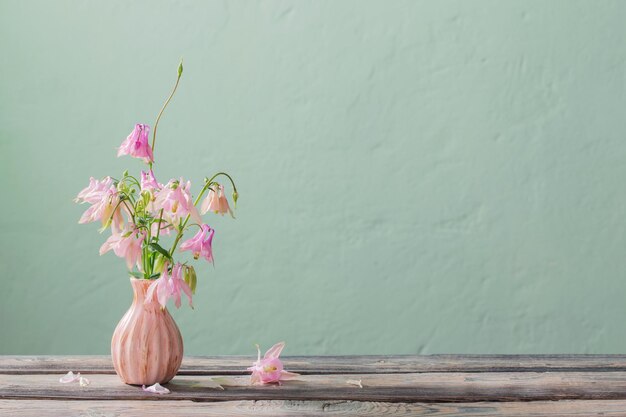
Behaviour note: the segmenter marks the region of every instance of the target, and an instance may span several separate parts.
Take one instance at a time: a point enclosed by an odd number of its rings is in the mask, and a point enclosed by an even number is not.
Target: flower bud
[[[153,271],[155,273],[161,273],[163,272],[163,268],[167,260],[163,255],[159,254],[158,253],[155,263]]]
[[[180,77],[182,75],[183,71],[183,64],[182,59],[181,61],[178,68],[178,77]]]
[[[141,197],[144,204],[144,207],[147,207],[149,203],[152,199],[152,195],[149,190],[145,190],[141,192]]]
[[[192,292],[192,294],[195,294],[195,291],[197,283],[197,278],[195,270],[193,266],[188,265],[184,265],[183,270],[183,278],[184,280],[190,288]]]
[[[238,200],[238,196],[239,196],[237,191],[235,191],[237,190],[233,191],[232,196],[235,208],[236,208],[237,200]]]

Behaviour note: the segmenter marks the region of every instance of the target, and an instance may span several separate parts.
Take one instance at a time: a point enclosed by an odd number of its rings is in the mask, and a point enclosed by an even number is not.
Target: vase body
[[[181,365],[183,354],[183,341],[178,327],[166,308],[162,308],[156,299],[146,301],[146,293],[152,280],[130,278],[134,294],[133,302],[129,309],[119,322],[113,334],[111,345],[112,360],[116,372],[124,383],[136,385],[152,385],[156,383],[164,384],[172,379],[176,374]]]

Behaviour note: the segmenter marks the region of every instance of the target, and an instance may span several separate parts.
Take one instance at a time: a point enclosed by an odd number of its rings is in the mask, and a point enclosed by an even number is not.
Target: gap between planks
[[[450,372],[626,372],[626,355],[396,355],[394,356],[330,356],[310,357],[294,356],[282,358],[286,369],[303,374],[349,374],[394,373]],[[54,372],[78,371],[84,373],[93,372],[114,374],[110,356],[0,356],[0,374],[44,374]],[[238,356],[208,357],[185,356],[178,375],[242,375],[247,374],[246,368],[257,358]]]

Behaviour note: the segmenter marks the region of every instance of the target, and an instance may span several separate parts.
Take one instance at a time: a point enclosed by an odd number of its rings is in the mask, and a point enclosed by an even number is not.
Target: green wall
[[[152,123],[175,78],[179,58],[184,57],[185,69],[179,92],[161,122],[157,144],[157,176],[162,180],[183,174],[197,185],[205,175],[225,168],[237,178],[241,196],[236,220],[212,216],[209,223],[216,228],[215,268],[201,264],[196,308],[172,311],[184,336],[187,354],[254,354],[254,342],[265,346],[286,339],[286,354],[626,352],[626,243],[624,214],[626,210],[626,1],[584,1],[61,1],[1,0],[0,5],[0,223],[0,354],[107,354],[113,329],[130,303],[131,292],[123,261],[110,254],[100,257],[97,226],[76,224],[84,208],[71,201],[91,176],[118,175],[126,168],[138,174],[140,161],[115,157],[115,150],[136,122]]]

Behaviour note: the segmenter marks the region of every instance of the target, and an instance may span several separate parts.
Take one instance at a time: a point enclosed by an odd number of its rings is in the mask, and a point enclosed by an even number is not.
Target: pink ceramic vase
[[[181,364],[183,355],[183,341],[179,330],[174,320],[166,308],[162,308],[156,300],[146,300],[146,293],[153,280],[137,279],[131,277],[130,281],[134,291],[133,303],[118,324],[113,334],[111,345],[112,359],[115,370],[124,383],[136,385],[152,385],[156,383],[164,384],[172,379],[176,374]]]

